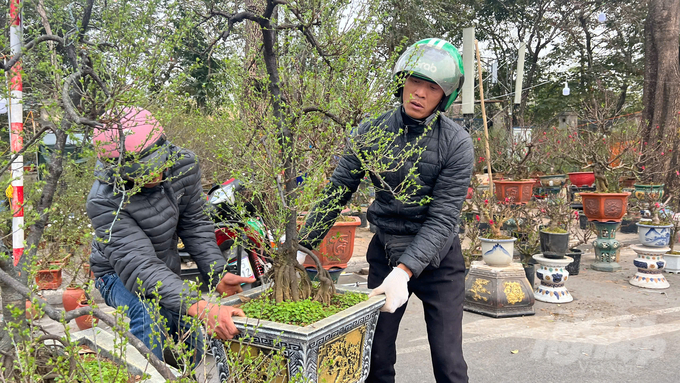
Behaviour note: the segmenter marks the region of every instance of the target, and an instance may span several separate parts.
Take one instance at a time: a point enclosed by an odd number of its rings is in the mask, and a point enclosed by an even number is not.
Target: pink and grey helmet
[[[168,159],[169,150],[162,126],[152,115],[148,110],[137,108],[125,108],[119,113],[111,111],[106,113],[105,118],[111,122],[106,123],[104,128],[98,128],[94,130],[93,142],[99,158],[104,164],[116,165],[120,156],[120,131],[124,136],[124,155],[120,172],[121,176],[132,179],[158,172],[162,170]]]

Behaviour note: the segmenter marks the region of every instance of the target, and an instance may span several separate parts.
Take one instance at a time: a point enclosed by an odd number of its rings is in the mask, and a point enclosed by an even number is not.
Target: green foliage
[[[129,378],[127,368],[115,364],[107,360],[96,358],[85,358],[80,365],[82,369],[82,374],[86,375],[80,378],[80,379],[84,381],[92,380],[94,382],[100,381],[110,383],[127,383]]]
[[[302,300],[295,302],[289,301],[276,304],[272,298],[264,294],[262,296],[243,304],[241,308],[248,317],[267,320],[277,322],[305,326],[323,319],[364,301],[368,299],[367,294],[347,292],[342,294],[336,294],[332,299],[330,305],[324,305],[323,303],[309,299]]]

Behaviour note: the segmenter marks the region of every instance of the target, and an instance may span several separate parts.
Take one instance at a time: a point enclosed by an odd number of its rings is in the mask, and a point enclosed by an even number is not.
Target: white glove
[[[297,253],[296,257],[299,264],[300,262],[301,266],[305,260],[307,256],[307,254],[303,252],[298,250]]]
[[[385,279],[381,285],[376,288],[369,294],[369,298],[384,293],[386,296],[386,302],[380,311],[385,312],[394,313],[396,310],[407,302],[409,297],[408,288],[408,282],[410,279],[407,272],[400,268],[395,267]]]

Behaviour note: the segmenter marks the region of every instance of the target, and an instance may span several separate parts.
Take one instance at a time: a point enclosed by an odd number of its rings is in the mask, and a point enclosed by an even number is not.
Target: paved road
[[[595,259],[592,251],[583,255],[580,275],[570,278],[567,285],[576,301],[564,304],[535,303],[535,316],[498,319],[465,312],[463,329],[464,341],[464,354],[468,364],[470,382],[680,382],[677,359],[680,354],[680,275],[665,274],[671,285],[669,289],[658,291],[637,288],[627,282],[636,273],[631,261],[635,258],[633,250],[623,248],[620,261],[624,270],[613,273],[603,273],[588,269]],[[397,382],[434,382],[421,302],[414,296],[410,301],[402,323],[398,340]],[[624,244],[637,243],[636,235],[617,234]],[[362,256],[355,251],[354,268],[362,266]]]

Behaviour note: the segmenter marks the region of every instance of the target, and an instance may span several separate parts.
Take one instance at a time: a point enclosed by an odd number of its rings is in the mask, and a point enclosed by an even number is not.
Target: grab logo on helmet
[[[432,73],[436,73],[437,71],[437,67],[433,64],[432,64],[425,62],[420,61],[416,64],[416,68],[422,69],[423,70],[428,71]]]

